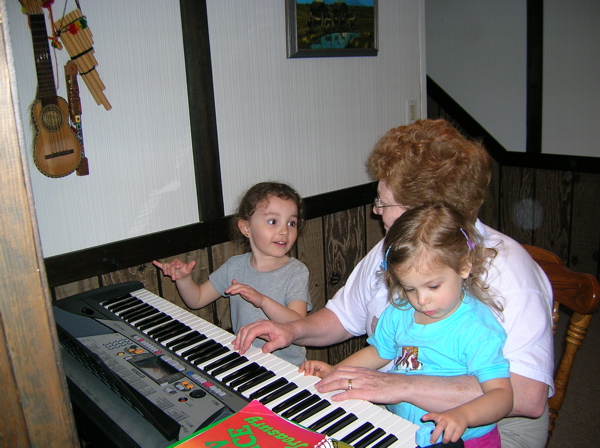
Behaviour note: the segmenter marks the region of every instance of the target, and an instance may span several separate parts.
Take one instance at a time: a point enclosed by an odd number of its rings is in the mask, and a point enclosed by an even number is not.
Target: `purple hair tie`
[[[471,240],[463,228],[460,228],[460,230],[466,238],[467,244],[470,250],[473,251],[475,250],[476,244],[473,240]]]

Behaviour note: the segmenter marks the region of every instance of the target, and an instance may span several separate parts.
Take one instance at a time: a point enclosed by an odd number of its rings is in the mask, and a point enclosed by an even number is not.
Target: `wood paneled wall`
[[[323,307],[345,283],[354,267],[383,236],[383,228],[379,219],[373,215],[371,204],[308,220],[293,251],[293,255],[308,266],[310,274],[310,290],[313,306],[313,312]],[[141,281],[146,289],[180,306],[185,307],[174,284],[169,278],[165,278],[152,264],[149,259],[147,263],[61,286],[55,287],[52,294],[56,300],[99,287],[131,280]],[[209,273],[218,268],[230,257],[241,252],[239,248],[230,241],[191,252],[174,255],[162,261],[177,258],[187,261],[196,260],[193,277],[196,282],[207,281]],[[319,359],[335,363],[364,346],[365,338],[359,337],[328,348],[309,348],[308,355],[309,359]],[[228,298],[222,297],[209,306],[192,312],[206,320],[226,329],[231,329]]]
[[[598,167],[598,160],[589,158],[567,158],[539,155],[532,161],[528,153],[509,153],[502,148],[491,151],[493,159],[493,176],[488,199],[480,212],[480,218],[487,224],[510,236],[521,243],[538,246],[556,253],[572,270],[591,274],[598,277],[600,273],[600,171]],[[486,142],[487,137],[481,132],[469,133],[453,118],[454,114],[447,112],[429,97],[428,106],[430,118],[444,118],[453,123],[466,136]],[[600,143],[597,150],[600,156]],[[489,151],[491,145],[486,144]]]

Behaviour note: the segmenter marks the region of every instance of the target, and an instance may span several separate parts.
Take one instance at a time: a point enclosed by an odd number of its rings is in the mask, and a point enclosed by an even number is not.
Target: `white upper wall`
[[[509,151],[525,152],[526,143],[526,47],[527,43],[526,2],[521,0],[488,1],[472,0],[425,0],[427,73],[501,143]],[[542,153],[598,157],[600,153],[596,130],[600,122],[600,84],[598,80],[600,76],[600,26],[600,3],[596,0],[544,0],[544,29],[543,58]]]
[[[527,31],[526,12],[527,2],[520,0],[486,1],[475,0],[425,0],[426,34],[426,73],[451,96],[509,151],[525,151],[526,137],[526,55]]]
[[[544,153],[600,157],[600,145],[598,137],[598,129],[600,125],[600,30],[600,3],[596,0],[574,0],[567,2],[560,0],[544,0],[544,53],[543,125],[542,138]]]
[[[407,123],[406,101],[417,101],[418,116],[424,116],[424,93],[423,0],[379,1],[377,57],[355,57],[286,59],[285,2],[272,0],[207,0],[222,180],[226,213],[232,213],[242,192],[257,181],[281,180],[291,184],[305,197],[369,182],[365,167],[366,158],[378,138],[390,128]],[[28,150],[32,186],[44,257],[48,257],[194,223],[198,220],[179,7],[177,0],[144,0],[85,2],[80,3],[92,33],[99,74],[112,107],[109,112],[94,102],[83,81],[79,79],[84,144],[90,167],[90,176],[71,175],[58,179],[46,178],[34,167],[31,156],[33,134],[29,122],[29,106],[35,97],[36,79],[30,31],[17,1],[5,2],[25,140]],[[67,99],[63,66],[68,59],[66,51],[52,51],[59,95]],[[56,20],[63,14],[55,4],[54,15]]]
[[[286,59],[285,1],[242,2],[238,1],[208,1],[208,11],[217,121],[226,213],[234,211],[238,196],[254,183],[268,179],[285,181],[298,189],[301,195],[308,196],[369,182],[365,166],[366,159],[377,139],[390,128],[407,123],[406,100],[422,101],[421,82],[425,75],[422,70],[419,1],[410,0],[398,2],[380,1],[378,14],[379,52],[376,57],[307,58]]]

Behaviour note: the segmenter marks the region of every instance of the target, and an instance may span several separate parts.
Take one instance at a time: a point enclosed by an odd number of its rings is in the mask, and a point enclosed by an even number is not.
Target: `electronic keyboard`
[[[358,448],[415,448],[415,434],[419,427],[377,405],[361,400],[334,402],[328,399],[337,392],[321,394],[313,387],[319,378],[298,373],[298,367],[272,354],[264,354],[260,348],[253,347],[242,356],[232,349],[234,335],[144,289],[142,282],[127,282],[93,290],[57,301],[53,308],[61,345],[155,427],[168,440],[180,440],[200,429],[238,411],[250,401],[256,399],[284,418]]]

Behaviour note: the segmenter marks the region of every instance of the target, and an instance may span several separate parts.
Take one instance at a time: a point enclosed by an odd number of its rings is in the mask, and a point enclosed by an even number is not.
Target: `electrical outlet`
[[[417,105],[415,100],[406,100],[406,116],[408,124],[412,123],[417,120]]]

